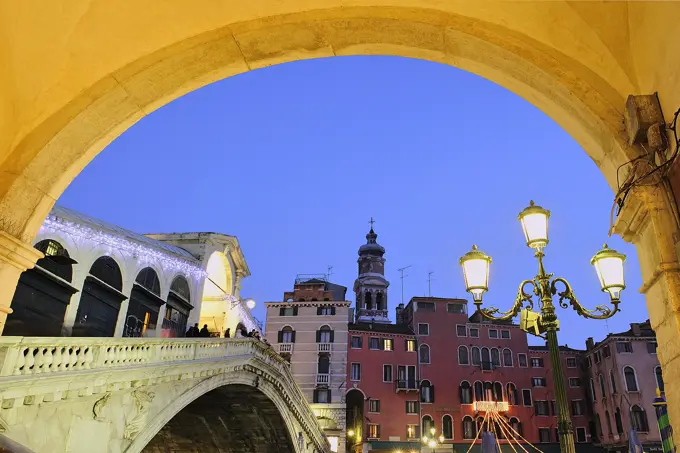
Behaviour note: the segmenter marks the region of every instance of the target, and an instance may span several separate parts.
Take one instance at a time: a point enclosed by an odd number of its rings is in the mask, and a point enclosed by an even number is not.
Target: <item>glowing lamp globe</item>
[[[250,298],[246,300],[246,305],[249,310],[251,310],[255,308],[256,304],[256,302],[251,298]]]
[[[473,244],[472,250],[460,258],[460,264],[463,269],[464,279],[465,279],[466,291],[472,294],[474,302],[481,303],[483,294],[488,290],[489,270],[490,270],[491,258],[479,250]]]
[[[529,207],[525,208],[518,216],[522,226],[526,241],[526,245],[538,251],[542,251],[548,244],[548,220],[550,216],[550,211],[535,205],[532,199]]]
[[[603,249],[596,253],[591,260],[591,263],[594,267],[600,281],[601,287],[603,292],[608,292],[612,301],[619,301],[621,291],[625,288],[624,269],[625,255],[608,248],[607,244],[604,244]]]
[[[445,437],[442,435],[440,435],[439,438],[439,442],[442,443],[445,441]]]
[[[437,445],[435,441],[434,440],[430,440],[432,441],[429,441],[428,446],[431,448],[435,448]]]

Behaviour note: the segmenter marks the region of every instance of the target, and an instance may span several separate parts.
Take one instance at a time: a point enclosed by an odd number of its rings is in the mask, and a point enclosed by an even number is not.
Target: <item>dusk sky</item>
[[[558,309],[561,322],[560,343],[582,349],[587,336],[603,339],[606,333],[627,330],[629,323],[648,319],[644,297],[637,292],[642,280],[634,247],[617,237],[606,238],[614,195],[594,162],[559,125],[526,101],[494,83],[455,68],[429,62],[392,57],[341,57],[284,64],[236,76],[197,90],[147,116],[106,148],[77,178],[58,202],[62,205],[141,233],[208,231],[237,235],[253,275],[245,280],[242,295],[256,299],[255,317],[265,321],[264,301],[281,301],[284,291],[292,290],[296,274],[324,273],[333,265],[332,281],[348,287],[348,299],[354,301],[352,286],[357,274],[357,250],[363,242],[373,216],[379,243],[386,248],[386,278],[391,282],[388,298],[391,319],[402,295],[398,268],[410,265],[404,285],[404,299],[428,294],[427,275],[432,270],[432,296],[467,298],[458,259],[475,244],[493,258],[490,286],[484,303],[506,310],[513,302],[520,280],[533,278],[537,265],[524,240],[517,214],[532,201],[552,211],[546,269],[569,280],[582,303],[589,307],[608,302],[589,260],[605,243],[628,255],[622,312],[607,322],[580,319],[572,310]],[[544,344],[534,337],[531,344]]]

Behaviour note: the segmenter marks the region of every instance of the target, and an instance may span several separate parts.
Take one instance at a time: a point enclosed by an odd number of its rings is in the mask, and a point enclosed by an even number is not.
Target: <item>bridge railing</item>
[[[40,337],[0,337],[0,377],[71,372],[83,370],[100,370],[122,368],[137,365],[163,364],[196,360],[230,358],[265,351],[268,347],[255,339],[226,339],[198,338],[176,339],[148,338],[98,338]],[[279,355],[272,352],[269,356],[279,362]]]

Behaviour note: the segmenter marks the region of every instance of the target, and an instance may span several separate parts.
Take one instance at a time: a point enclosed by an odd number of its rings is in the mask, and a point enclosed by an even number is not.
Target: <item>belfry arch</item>
[[[350,55],[394,55],[424,59],[456,66],[496,82],[534,104],[570,133],[599,167],[612,189],[617,190],[617,169],[643,151],[627,144],[622,115],[627,95],[657,93],[667,118],[680,104],[680,66],[672,37],[680,35],[680,4],[673,2],[444,2],[433,0],[364,0],[326,0],[207,3],[198,9],[193,5],[170,2],[145,6],[132,1],[119,5],[94,0],[79,3],[55,2],[41,6],[41,13],[52,20],[35,22],[32,2],[8,2],[0,5],[0,22],[6,38],[0,44],[0,312],[3,325],[19,275],[42,257],[30,244],[55,201],[80,171],[111,141],[145,115],[192,90],[230,76],[266,66],[308,58]],[[677,216],[663,186],[635,190],[617,225],[617,233],[637,245],[651,322],[658,335],[660,361],[669,383],[680,377],[677,342],[680,331],[680,270],[674,236],[678,229]],[[672,420],[680,420],[680,393],[670,385],[666,390]]]

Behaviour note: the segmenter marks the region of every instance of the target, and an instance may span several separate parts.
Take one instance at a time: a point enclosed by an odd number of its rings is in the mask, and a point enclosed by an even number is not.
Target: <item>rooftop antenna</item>
[[[403,305],[404,301],[404,278],[408,276],[409,275],[404,275],[404,271],[409,268],[413,266],[412,265],[408,265],[408,266],[398,269],[398,270],[401,274],[401,302]]]
[[[431,272],[428,272],[428,297],[432,297],[431,294],[431,284],[433,271],[429,271]]]
[[[330,282],[330,278],[333,273],[332,271],[333,267],[332,265],[328,265],[327,268],[327,281]]]

